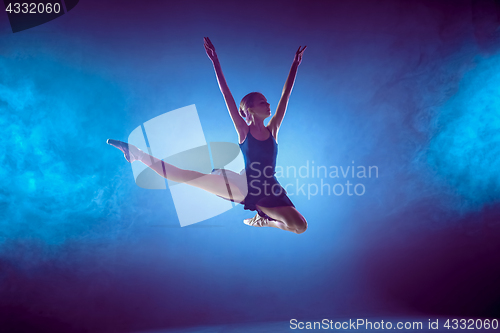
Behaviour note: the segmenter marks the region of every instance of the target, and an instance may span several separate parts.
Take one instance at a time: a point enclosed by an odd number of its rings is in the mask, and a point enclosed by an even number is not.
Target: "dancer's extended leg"
[[[232,183],[221,175],[207,174],[178,168],[144,152],[135,146],[116,140],[108,140],[108,143],[124,152],[125,158],[130,162],[139,161],[145,164],[161,176],[172,181],[191,185],[236,202],[243,202],[244,196],[236,185]]]
[[[284,230],[293,232],[299,234],[305,232],[307,228],[307,222],[305,218],[298,212],[296,208],[291,206],[270,207],[256,206],[261,210],[267,215],[276,221],[267,220],[262,226],[268,226],[273,227]]]

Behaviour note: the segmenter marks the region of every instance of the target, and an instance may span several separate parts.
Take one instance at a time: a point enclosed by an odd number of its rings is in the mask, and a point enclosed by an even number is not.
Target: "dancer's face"
[[[258,95],[260,96],[256,96],[253,102],[253,107],[248,110],[255,115],[253,116],[259,118],[264,119],[270,116],[271,114],[270,108],[270,104],[268,103],[266,98],[262,95]]]

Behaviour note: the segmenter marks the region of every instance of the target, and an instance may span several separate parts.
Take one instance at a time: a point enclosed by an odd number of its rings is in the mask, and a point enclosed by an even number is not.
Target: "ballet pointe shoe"
[[[125,157],[127,161],[131,163],[138,160],[141,160],[142,156],[143,156],[144,152],[135,146],[118,140],[108,139],[106,143],[117,148],[123,152]]]
[[[263,227],[268,226],[268,224],[269,220],[265,217],[260,216],[258,213],[252,218],[246,219],[243,221],[246,225],[258,227]]]

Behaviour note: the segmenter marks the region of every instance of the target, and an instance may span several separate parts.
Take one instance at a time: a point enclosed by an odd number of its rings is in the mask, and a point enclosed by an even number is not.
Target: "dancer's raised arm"
[[[244,138],[246,135],[248,126],[244,119],[240,116],[238,108],[230,91],[222,72],[221,66],[216,53],[213,45],[208,37],[204,37],[204,45],[208,56],[213,63],[215,71],[219,86],[224,98],[229,112],[239,136]]]
[[[270,127],[271,131],[276,138],[277,133],[284,117],[289,99],[294,83],[298,67],[301,63],[303,51],[308,47],[306,45],[302,50],[300,46],[297,50],[288,76],[284,86],[280,100],[278,104],[277,109],[274,115],[271,119],[268,126]]]

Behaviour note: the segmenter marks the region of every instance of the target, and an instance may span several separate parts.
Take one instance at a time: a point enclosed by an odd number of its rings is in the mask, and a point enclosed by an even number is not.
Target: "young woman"
[[[275,171],[277,152],[277,137],[286,109],[297,71],[302,59],[302,55],[306,47],[297,50],[276,111],[266,126],[263,121],[271,115],[270,106],[265,96],[257,92],[252,92],[243,98],[238,109],[224,77],[215,49],[209,38],[205,36],[204,43],[206,52],[213,64],[219,85],[239,137],[239,144],[245,160],[246,184],[242,185],[240,180],[242,176],[228,170],[215,170],[210,174],[204,174],[193,171],[180,169],[145,153],[136,147],[120,141],[108,139],[108,143],[123,151],[128,162],[140,161],[147,165],[160,175],[170,180],[178,182],[184,182],[215,194],[223,198],[243,204],[245,209],[258,212],[252,219],[246,219],[244,223],[253,226],[261,227],[268,226],[300,234],[307,229],[306,219],[299,213],[274,175]]]

